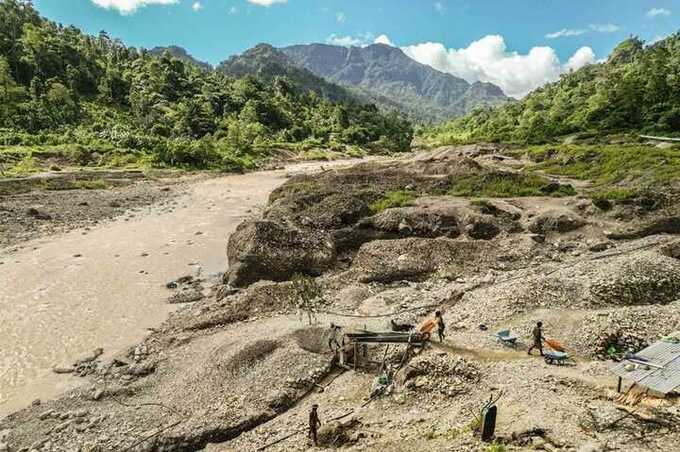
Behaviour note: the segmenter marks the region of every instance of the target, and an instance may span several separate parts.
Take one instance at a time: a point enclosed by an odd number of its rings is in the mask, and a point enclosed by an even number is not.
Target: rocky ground
[[[206,177],[205,175],[181,175],[177,173],[160,173],[151,177],[137,171],[97,171],[85,177],[78,172],[71,174],[61,173],[35,176],[25,179],[0,179],[0,248],[11,248],[31,239],[78,228],[94,227],[101,222],[122,215],[133,218],[138,209],[153,204],[162,204],[171,210],[176,204],[175,197],[183,192],[187,184]]]
[[[514,178],[521,164],[493,145],[439,149],[400,160],[359,164],[353,168],[297,175],[273,193],[261,216],[243,222],[228,241],[229,267],[224,279],[209,295],[176,312],[140,344],[112,360],[86,359],[88,371],[83,386],[52,402],[37,403],[0,421],[0,443],[5,450],[82,451],[243,450],[314,450],[305,436],[306,415],[313,402],[320,405],[322,448],[356,450],[408,451],[418,449],[460,451],[494,450],[633,451],[676,450],[680,441],[680,401],[677,394],[664,399],[645,397],[629,415],[615,390],[615,378],[607,371],[613,360],[680,329],[680,238],[671,233],[678,214],[672,206],[621,220],[621,211],[635,209],[628,205],[597,208],[588,196],[586,185],[575,185],[575,196],[554,196],[573,181],[550,178],[544,196],[480,199],[451,196],[458,177],[472,175]],[[330,322],[341,325],[346,332],[356,329],[388,330],[390,320],[418,324],[435,309],[444,311],[448,338],[405,357],[405,346],[371,349],[368,359],[402,365],[391,389],[381,396],[370,400],[378,370],[377,365],[355,371],[333,366],[327,343]],[[543,321],[547,335],[562,342],[574,360],[557,367],[525,352],[531,329],[537,320]],[[500,395],[496,444],[489,446],[478,440],[475,416],[491,394]],[[300,272],[314,277],[313,284],[323,295],[312,326],[298,308]],[[408,201],[381,211],[375,204],[393,192],[406,192]],[[495,332],[506,329],[521,336],[517,350],[496,342]]]

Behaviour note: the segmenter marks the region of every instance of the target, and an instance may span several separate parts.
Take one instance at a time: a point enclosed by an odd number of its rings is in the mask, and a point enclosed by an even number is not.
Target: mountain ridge
[[[463,79],[437,70],[431,67],[420,63],[407,56],[401,49],[383,44],[374,44],[364,47],[344,47],[315,43],[289,46],[279,49],[295,63],[332,82],[358,89],[362,92],[381,95],[395,102],[406,111],[416,109],[424,119],[447,119],[467,113],[479,106],[496,105],[512,100],[496,85],[478,82],[471,84]]]
[[[302,91],[312,91],[331,100],[339,100],[344,101],[353,100],[358,101],[348,90],[317,75],[307,69],[294,64],[284,53],[267,43],[260,43],[238,55],[233,55],[216,66],[215,70],[233,77],[243,77],[247,75],[253,75],[271,82],[275,77],[282,76],[286,77],[296,84]]]

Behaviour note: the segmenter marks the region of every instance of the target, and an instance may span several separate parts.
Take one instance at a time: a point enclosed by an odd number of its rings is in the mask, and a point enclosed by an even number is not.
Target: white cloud
[[[350,35],[344,36],[340,36],[335,34],[331,34],[326,40],[327,45],[328,44],[347,47],[353,46],[360,47],[364,47],[370,44],[374,41],[374,33],[367,32],[351,36]]]
[[[192,9],[195,11],[199,11],[199,10],[203,9],[203,5],[198,1],[192,5]]]
[[[549,39],[553,39],[563,37],[567,37],[578,36],[586,33],[586,30],[578,29],[567,29],[565,28],[558,31],[551,33],[546,34],[545,37]]]
[[[570,37],[579,36],[584,34],[589,31],[585,29],[570,29],[564,28],[558,31],[546,34],[545,37],[549,39],[554,39],[562,37]],[[590,24],[588,28],[592,31],[602,33],[612,33],[620,30],[620,26],[610,23],[606,24]]]
[[[336,21],[339,23],[343,23],[346,21],[346,17],[344,13],[342,12],[338,12],[336,15]]]
[[[589,47],[581,47],[570,57],[566,64],[563,65],[563,68],[568,71],[571,70],[577,70],[586,65],[591,64],[596,61],[596,57],[593,50]]]
[[[169,5],[178,3],[178,0],[90,0],[97,6],[108,9],[115,9],[124,14],[130,14],[134,12],[139,8],[144,6],[157,4],[158,5]]]
[[[333,34],[326,39],[327,44],[347,47],[354,46],[364,46],[366,41],[362,38],[349,36],[340,36]]]
[[[249,3],[261,6],[268,7],[278,3],[282,4],[287,3],[287,0],[247,0]]]
[[[373,43],[378,44],[384,44],[390,46],[394,46],[393,42],[391,41],[387,35],[383,34],[374,39]]]
[[[609,23],[607,24],[590,24],[589,27],[591,30],[602,33],[612,33],[620,30],[620,26],[613,24]]]
[[[228,14],[233,15],[237,14],[239,11],[237,7],[235,6],[233,6],[229,9]]]
[[[431,42],[402,47],[403,51],[418,62],[429,65],[443,72],[451,73],[472,83],[477,81],[490,82],[500,86],[506,94],[515,97],[522,97],[535,88],[558,79],[561,73],[595,62],[594,52],[588,47],[582,47],[563,65],[553,48],[547,47],[534,47],[526,54],[508,51],[503,37],[499,35],[489,35],[477,41],[472,42],[467,48],[457,49],[447,49],[443,44]]]
[[[668,9],[662,8],[651,8],[646,14],[648,17],[653,18],[659,16],[668,16],[672,13]]]
[[[434,3],[434,9],[440,13],[443,13],[445,9],[445,7],[443,3],[439,1]]]

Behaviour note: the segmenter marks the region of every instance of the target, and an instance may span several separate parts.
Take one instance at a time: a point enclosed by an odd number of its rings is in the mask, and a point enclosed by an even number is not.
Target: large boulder
[[[378,190],[348,187],[345,191],[338,193],[328,191],[320,192],[310,192],[296,193],[278,197],[268,207],[264,215],[265,219],[273,221],[288,222],[305,227],[311,227],[325,229],[334,229],[346,227],[355,224],[359,219],[371,214],[369,204],[381,196]]]
[[[578,229],[586,225],[586,221],[574,212],[564,209],[555,209],[543,213],[535,217],[529,226],[530,231],[537,234],[544,234],[553,232],[564,233]]]
[[[290,278],[297,272],[316,276],[328,269],[334,264],[336,257],[335,246],[327,234],[303,231],[271,221],[258,220],[241,223],[230,237],[227,249],[229,268],[225,278],[230,285],[238,287],[246,286],[260,280],[284,281]]]
[[[664,255],[676,259],[680,259],[680,240],[676,240],[660,248],[660,252]]]
[[[466,218],[466,224],[465,229],[466,233],[470,238],[478,240],[490,240],[496,237],[501,231],[496,218],[491,215],[471,215]]]

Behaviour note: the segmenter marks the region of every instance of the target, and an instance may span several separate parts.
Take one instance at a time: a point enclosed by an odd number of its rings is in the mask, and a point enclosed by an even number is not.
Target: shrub
[[[389,208],[404,207],[411,205],[412,203],[417,197],[415,192],[404,190],[399,190],[397,191],[392,191],[385,194],[384,197],[376,201],[369,206],[372,212],[379,213]]]

